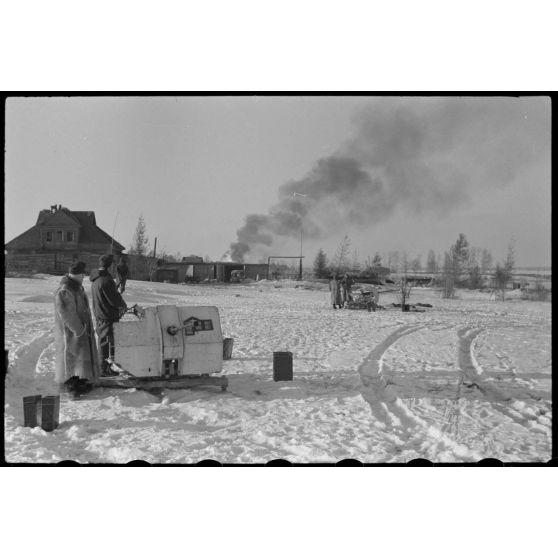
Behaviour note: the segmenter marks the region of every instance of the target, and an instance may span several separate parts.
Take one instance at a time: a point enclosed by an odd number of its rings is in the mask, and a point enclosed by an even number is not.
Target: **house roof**
[[[18,249],[35,248],[39,247],[41,242],[40,237],[39,229],[36,225],[24,232],[5,244],[5,249]]]
[[[76,211],[71,213],[78,221],[81,226],[80,235],[80,243],[84,242],[91,243],[99,243],[112,242],[112,237],[96,225],[95,214],[91,211]],[[125,250],[124,246],[114,240],[114,247],[120,251]],[[86,240],[82,240],[83,237]]]
[[[84,213],[82,212],[72,212],[67,208],[63,207],[59,207],[61,208],[54,212],[50,210],[41,210],[39,213],[36,225],[42,226],[45,225],[53,225],[71,222],[73,221],[76,225],[81,225],[75,215],[77,213]]]
[[[36,225],[5,244],[5,249],[37,249],[41,247],[40,228],[49,224],[55,225],[65,223],[69,223],[69,219],[74,222],[80,228],[79,239],[79,245],[90,244],[106,244],[112,242],[113,238],[96,225],[95,213],[92,211],[71,211],[66,208],[61,208],[54,213],[50,210],[40,210]],[[125,250],[125,247],[115,240],[114,241],[113,247],[118,251]]]

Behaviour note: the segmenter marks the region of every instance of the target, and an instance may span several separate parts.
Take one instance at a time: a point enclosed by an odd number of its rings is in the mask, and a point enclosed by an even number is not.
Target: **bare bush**
[[[524,291],[522,298],[525,300],[536,301],[548,301],[550,297],[550,291],[542,282],[538,281],[535,284],[534,289],[528,291]]]

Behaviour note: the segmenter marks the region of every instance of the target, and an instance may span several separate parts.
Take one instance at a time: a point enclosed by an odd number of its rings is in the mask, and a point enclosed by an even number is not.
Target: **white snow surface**
[[[349,457],[367,463],[395,463],[423,457],[434,462],[469,462],[491,457],[507,462],[543,462],[551,459],[551,304],[523,301],[516,297],[501,303],[478,291],[459,291],[457,300],[445,300],[428,288],[413,288],[410,301],[433,304],[422,313],[404,313],[391,306],[395,295],[383,293],[381,302],[387,309],[374,312],[330,308],[327,286],[307,283],[262,281],[245,285],[182,285],[129,281],[124,297],[129,304],[217,305],[224,336],[234,338],[233,359],[223,362],[223,373],[230,381],[226,393],[215,387],[164,391],[159,397],[140,390],[99,388],[75,401],[61,395],[60,426],[52,432],[23,427],[22,396],[54,394],[53,294],[61,278],[45,274],[26,278],[5,278],[5,346],[9,351],[10,364],[5,383],[5,460],[12,463],[55,463],[66,459],[84,463],[125,463],[137,459],[155,463],[179,464],[211,459],[224,463],[263,463],[280,458],[296,463],[334,463]],[[273,382],[273,351],[292,351],[294,381]]]

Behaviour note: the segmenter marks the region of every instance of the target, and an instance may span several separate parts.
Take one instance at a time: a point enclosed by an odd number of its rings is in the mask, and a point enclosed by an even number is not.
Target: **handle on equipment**
[[[195,335],[196,331],[195,327],[198,325],[197,319],[193,324],[188,321],[190,320],[185,320],[182,327],[174,326],[176,325],[171,325],[167,327],[167,333],[174,336],[181,330],[186,330],[188,335]]]

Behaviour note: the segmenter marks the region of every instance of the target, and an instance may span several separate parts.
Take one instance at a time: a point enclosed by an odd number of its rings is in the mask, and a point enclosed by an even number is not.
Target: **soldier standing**
[[[96,321],[96,329],[99,340],[99,354],[102,364],[101,375],[114,375],[109,367],[114,356],[114,339],[113,324],[119,321],[127,309],[126,304],[117,289],[112,276],[108,270],[113,262],[113,254],[100,256],[100,268],[91,273],[90,278],[92,285],[92,299],[93,311]]]

